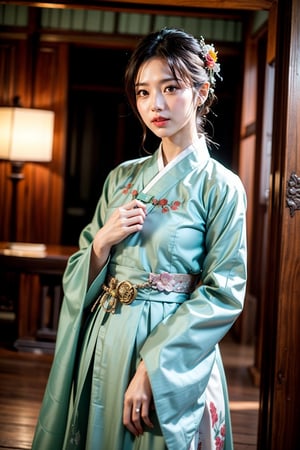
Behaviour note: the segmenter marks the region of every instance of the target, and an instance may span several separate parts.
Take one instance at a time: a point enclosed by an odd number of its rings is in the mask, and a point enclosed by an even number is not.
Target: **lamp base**
[[[11,173],[9,176],[10,179],[14,181],[18,181],[24,179],[24,175],[22,171],[23,171],[24,162],[20,161],[11,161]]]

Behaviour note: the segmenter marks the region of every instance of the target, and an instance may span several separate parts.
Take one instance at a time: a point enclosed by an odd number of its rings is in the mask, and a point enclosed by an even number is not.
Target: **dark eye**
[[[141,89],[136,91],[136,96],[139,97],[144,97],[148,95],[148,91],[144,90],[145,89]]]
[[[177,91],[179,87],[175,85],[169,85],[171,86],[167,86],[165,89],[166,92],[169,93],[173,93]]]

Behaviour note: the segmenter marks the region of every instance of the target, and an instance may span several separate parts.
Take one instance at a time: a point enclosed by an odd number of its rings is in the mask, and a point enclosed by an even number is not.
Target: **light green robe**
[[[242,310],[246,280],[245,191],[237,176],[209,157],[203,138],[198,147],[173,167],[149,193],[154,196],[147,205],[148,212],[142,231],[130,236],[112,249],[109,259],[88,290],[89,261],[93,237],[115,208],[122,206],[140,193],[158,171],[158,151],[152,156],[123,163],[109,174],[92,221],[83,231],[80,237],[80,250],[70,258],[63,280],[65,297],[62,307],[55,355],[34,439],[33,450],[69,450],[73,449],[102,450],[187,450],[200,424],[204,409],[206,388],[216,358],[223,382],[223,394],[228,408],[226,384],[217,344],[228,331]],[[99,295],[107,274],[136,283],[147,281],[149,272],[160,273],[164,272],[201,274],[201,284],[190,294],[168,293],[147,288],[139,290],[136,300],[130,305],[119,305],[115,314],[106,313],[100,307],[90,314],[91,306]],[[140,359],[144,359],[150,379],[155,405],[154,420],[156,425],[153,431],[149,430],[136,440],[122,425],[122,414],[124,393]],[[227,409],[225,449],[232,450],[230,419]],[[87,323],[83,327],[83,319],[87,317]]]

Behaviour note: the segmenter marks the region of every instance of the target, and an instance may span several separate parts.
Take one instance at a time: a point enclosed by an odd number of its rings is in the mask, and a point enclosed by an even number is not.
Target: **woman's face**
[[[197,136],[196,123],[196,110],[199,99],[193,88],[182,81],[175,79],[167,63],[162,58],[154,57],[144,63],[140,68],[137,77],[135,88],[137,109],[144,123],[154,134],[163,139],[168,138],[174,140],[177,144],[188,142],[192,140]]]

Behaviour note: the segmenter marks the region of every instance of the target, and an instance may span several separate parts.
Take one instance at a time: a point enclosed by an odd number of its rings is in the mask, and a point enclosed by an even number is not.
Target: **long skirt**
[[[149,430],[146,426],[143,435],[136,437],[125,428],[122,421],[124,395],[128,385],[140,361],[139,351],[148,335],[158,323],[174,311],[179,305],[172,303],[145,302],[143,307],[133,309],[125,306],[121,314],[113,314],[107,313],[100,308],[89,316],[83,333],[81,349],[79,353],[74,378],[72,396],[69,406],[68,422],[64,442],[63,450],[168,450],[160,426],[159,421],[154,408],[151,418],[154,428]],[[205,406],[201,421],[188,450],[223,450],[225,435],[225,404],[221,378],[217,364],[215,362],[205,394]]]

